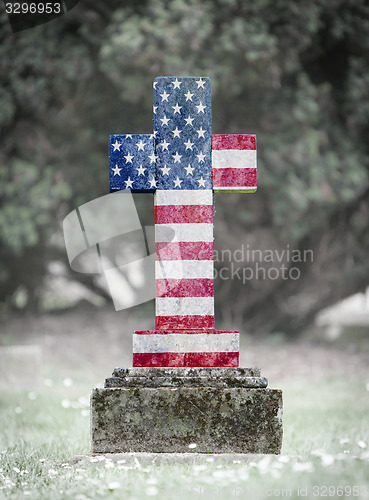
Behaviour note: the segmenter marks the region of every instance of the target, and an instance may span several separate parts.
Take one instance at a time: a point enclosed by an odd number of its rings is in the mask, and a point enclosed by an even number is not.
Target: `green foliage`
[[[13,159],[10,163],[8,170],[3,167],[0,171],[0,194],[3,204],[3,208],[0,213],[0,240],[2,245],[8,246],[11,251],[20,254],[28,247],[35,246],[44,241],[51,236],[51,231],[54,226],[54,221],[58,208],[62,202],[69,199],[71,195],[71,188],[67,183],[57,177],[51,167],[47,167],[42,170],[36,166],[18,159]]]
[[[368,182],[368,159],[358,152],[358,145],[347,129],[347,118],[339,116],[346,107],[360,106],[360,116],[354,119],[355,123],[367,124],[366,96],[369,86],[365,84],[369,73],[362,77],[363,58],[359,64],[356,54],[349,55],[344,70],[348,86],[338,95],[334,73],[326,75],[325,58],[338,43],[350,43],[349,38],[355,36],[353,26],[359,23],[364,5],[353,8],[344,2],[312,2],[302,5],[284,1],[278,2],[267,1],[252,3],[232,1],[205,2],[178,0],[174,2],[156,0],[138,12],[132,7],[118,9],[107,31],[108,35],[100,51],[101,68],[119,90],[122,98],[149,105],[151,94],[145,91],[144,76],[160,74],[209,74],[213,79],[215,130],[226,127],[228,131],[244,130],[245,126],[259,134],[262,188],[268,187],[267,197],[271,199],[273,226],[286,239],[295,242],[308,233],[317,217],[327,217],[340,204],[353,200],[362,186]],[[330,63],[334,68],[338,55],[332,51]]]
[[[364,0],[315,0],[307,2],[264,0],[249,2],[238,0],[163,0],[118,2],[111,0],[104,6],[88,1],[59,20],[21,33],[10,34],[4,13],[0,18],[0,127],[2,144],[0,155],[2,185],[0,189],[2,207],[0,217],[3,260],[14,259],[14,250],[19,253],[18,270],[23,273],[24,252],[41,242],[47,250],[42,257],[44,261],[51,249],[49,235],[59,227],[61,218],[71,209],[108,191],[107,139],[110,133],[149,132],[152,118],[152,80],[159,75],[209,75],[213,85],[213,133],[251,132],[258,135],[259,182],[260,192],[253,196],[218,197],[219,214],[231,213],[224,230],[249,234],[259,226],[266,227],[280,246],[287,243],[296,247],[328,231],[335,232],[331,222],[341,218],[350,243],[343,252],[348,255],[358,251],[358,245],[367,245],[362,236],[365,232],[353,208],[356,204],[364,214],[362,195],[368,187],[369,151],[369,77],[368,50],[369,8]],[[3,298],[13,289],[0,273],[0,294]],[[21,199],[17,202],[14,176],[18,171]],[[369,276],[368,265],[360,267],[359,274]]]

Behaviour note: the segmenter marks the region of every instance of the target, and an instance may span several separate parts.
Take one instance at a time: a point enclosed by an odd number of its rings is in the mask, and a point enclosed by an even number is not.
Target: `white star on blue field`
[[[118,134],[110,136],[110,191],[130,189],[134,192],[151,191],[158,189],[174,190],[185,189],[212,189],[211,145],[212,135],[211,100],[211,83],[209,78],[193,77],[158,77],[154,83],[154,134]]]
[[[209,78],[191,77],[157,77],[154,83],[154,128],[156,132],[157,170],[158,189],[212,189],[211,149],[212,129],[211,104],[211,83]]]
[[[110,191],[126,189],[130,189],[134,192],[147,191],[155,191],[157,185],[156,172],[156,164],[157,158],[155,152],[154,135],[144,134],[121,135],[117,134],[110,136],[109,154],[110,158]]]

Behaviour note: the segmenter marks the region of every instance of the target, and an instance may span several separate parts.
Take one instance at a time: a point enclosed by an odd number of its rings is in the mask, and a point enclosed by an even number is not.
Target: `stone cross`
[[[237,367],[239,363],[239,331],[215,330],[214,316],[213,251],[213,192],[256,192],[256,137],[252,135],[212,135],[211,92],[211,80],[205,77],[157,77],[154,83],[154,134],[110,135],[110,191],[129,189],[133,192],[155,192],[155,260],[156,331],[135,331],[133,335],[133,367]]]

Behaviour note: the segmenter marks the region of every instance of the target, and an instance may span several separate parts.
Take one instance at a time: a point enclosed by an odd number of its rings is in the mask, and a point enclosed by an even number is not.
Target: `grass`
[[[0,498],[22,499],[28,496],[33,499],[70,499],[81,500],[93,498],[122,500],[155,497],[162,499],[185,498],[217,499],[286,497],[291,498],[369,498],[369,396],[365,380],[342,378],[326,379],[318,384],[297,381],[284,385],[284,442],[282,456],[278,459],[260,457],[248,464],[234,463],[223,465],[209,457],[204,457],[203,463],[195,465],[145,465],[136,460],[133,464],[113,462],[107,458],[100,461],[86,461],[72,466],[70,460],[74,455],[90,453],[88,403],[89,386],[47,387],[36,391],[6,390],[0,391]]]

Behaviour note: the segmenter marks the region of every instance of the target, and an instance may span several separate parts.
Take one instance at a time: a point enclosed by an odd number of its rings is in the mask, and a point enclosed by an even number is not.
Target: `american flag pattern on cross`
[[[255,192],[257,187],[256,148],[256,135],[234,134],[229,135],[213,135],[212,140],[212,160],[213,186],[214,192],[238,192],[240,193]]]
[[[133,192],[154,192],[157,184],[156,177],[156,165],[155,142],[153,134],[116,134],[110,136],[109,154],[110,168],[110,191],[129,189]]]
[[[256,189],[256,147],[255,136],[212,136],[211,99],[211,83],[209,78],[199,77],[158,77],[154,83],[154,133],[150,135],[113,135],[110,139],[110,168],[111,190],[130,189],[134,192],[155,191],[156,297],[156,331],[135,331],[133,337],[133,366],[238,366],[239,336],[238,331],[219,331],[214,329],[213,248],[213,190],[249,192]]]
[[[213,246],[213,209],[211,151],[212,129],[211,102],[211,83],[209,78],[156,78],[154,85],[154,124],[158,153],[157,170],[158,174],[158,189],[155,196],[155,234],[156,244],[169,243],[167,238],[168,229],[174,230],[175,234],[170,243],[181,245],[183,251],[191,247],[194,254],[192,259],[186,259],[180,254],[168,261],[157,252],[157,269],[160,277],[156,282],[156,329],[183,329],[214,328],[213,259],[203,261],[198,254],[200,249],[199,244]]]

